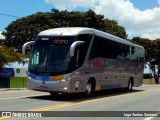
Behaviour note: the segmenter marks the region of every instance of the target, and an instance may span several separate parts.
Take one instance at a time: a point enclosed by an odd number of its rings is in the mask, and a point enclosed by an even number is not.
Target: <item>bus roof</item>
[[[89,33],[94,33],[94,29],[90,28],[80,27],[66,27],[62,28],[57,28],[45,30],[39,33],[39,35],[48,35],[53,36],[57,35],[55,36],[60,35],[64,35],[69,36],[81,34],[86,33],[84,34]]]
[[[63,28],[57,28],[45,30],[39,33],[38,36],[73,36],[81,34],[92,34],[97,35],[102,37],[107,38],[111,40],[126,44],[133,46],[144,48],[140,46],[132,43],[128,41],[118,37],[102,31],[91,28],[83,27],[65,27]]]

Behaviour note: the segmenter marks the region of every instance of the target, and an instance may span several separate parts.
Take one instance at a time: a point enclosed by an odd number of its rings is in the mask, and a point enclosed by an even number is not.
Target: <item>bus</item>
[[[28,89],[39,91],[43,91],[48,92],[52,95],[59,93],[81,93],[83,92],[87,95],[92,95],[96,91],[108,89],[121,88],[125,88],[128,90],[132,90],[132,87],[137,87],[142,85],[143,78],[144,60],[144,48],[138,45],[136,45],[128,41],[112,35],[92,28],[78,27],[68,27],[64,28],[56,28],[43,31],[38,34],[35,41],[31,41],[24,44],[22,50],[25,54],[25,49],[28,45],[32,44],[33,46],[30,55],[28,70],[28,74],[27,81]]]

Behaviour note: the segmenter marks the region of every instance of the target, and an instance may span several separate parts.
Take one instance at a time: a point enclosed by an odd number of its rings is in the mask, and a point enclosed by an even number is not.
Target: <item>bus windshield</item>
[[[40,73],[52,73],[50,74],[57,73],[64,73],[71,70],[71,63],[72,59],[69,54],[70,47],[71,45],[75,40],[75,36],[51,37],[40,36],[36,38],[36,41],[34,46],[32,50],[32,52],[30,56],[29,67],[29,71]]]

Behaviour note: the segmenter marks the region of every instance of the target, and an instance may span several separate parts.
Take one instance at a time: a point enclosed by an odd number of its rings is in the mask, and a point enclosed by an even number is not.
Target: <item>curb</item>
[[[0,88],[0,91],[4,91],[17,90],[27,90],[27,88]]]

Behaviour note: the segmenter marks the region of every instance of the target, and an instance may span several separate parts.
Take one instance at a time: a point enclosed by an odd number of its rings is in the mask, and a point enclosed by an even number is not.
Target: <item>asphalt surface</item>
[[[112,120],[159,120],[160,117],[155,117],[155,115],[158,115],[160,110],[160,85],[144,85],[140,87],[135,87],[133,91],[127,92],[121,89],[101,91],[102,92],[96,92],[94,96],[87,97],[82,94],[71,94],[67,95],[51,96],[50,93],[33,91],[25,89],[19,90],[0,90],[0,112],[11,112],[12,114],[17,111],[20,111],[19,117],[13,116],[16,118],[5,118],[0,117],[0,119],[9,119],[13,120],[20,119],[36,119],[41,120],[45,119],[64,120],[73,120],[71,119],[82,120],[86,119],[89,120],[107,120],[105,119]],[[32,111],[34,113],[39,117],[42,115],[43,118],[35,118],[31,116]],[[28,115],[32,118],[20,118],[20,115],[24,117]],[[45,117],[49,115],[51,117]],[[29,110],[29,114],[27,113]]]

